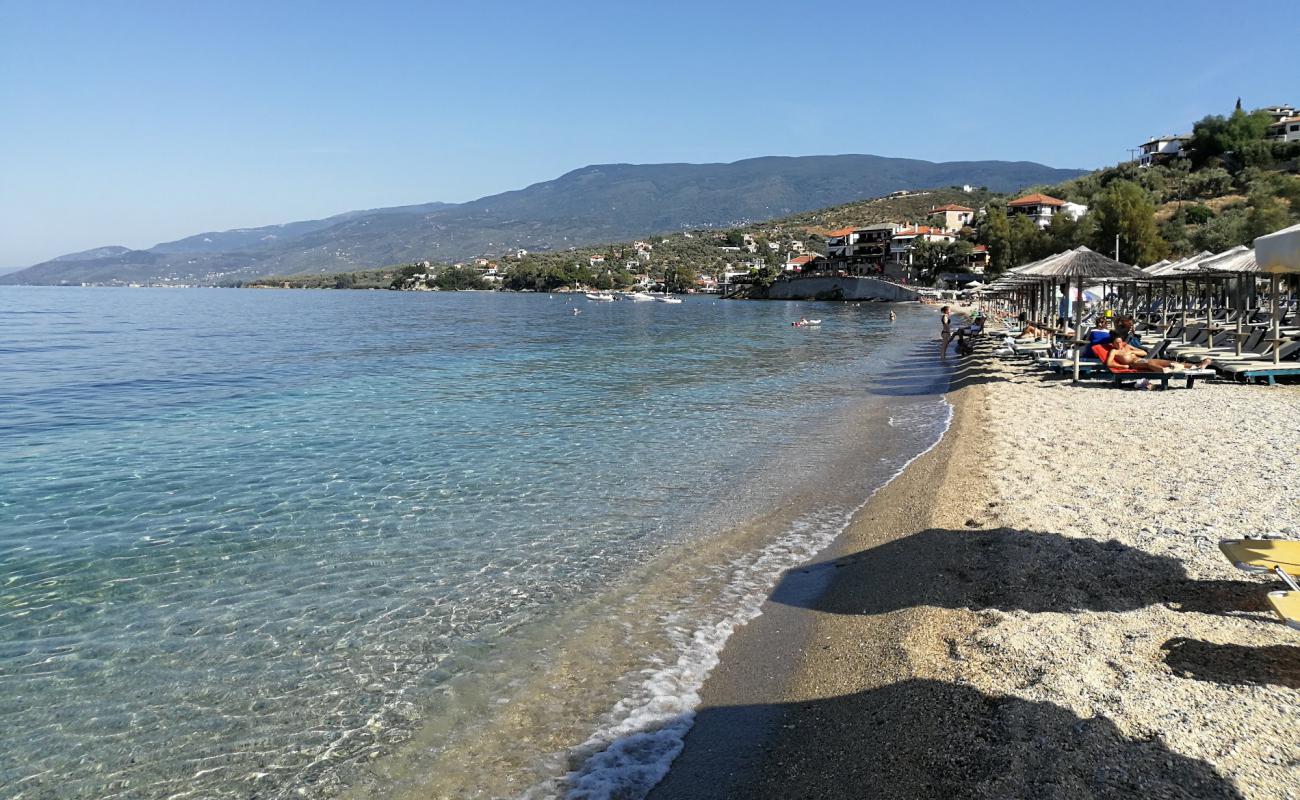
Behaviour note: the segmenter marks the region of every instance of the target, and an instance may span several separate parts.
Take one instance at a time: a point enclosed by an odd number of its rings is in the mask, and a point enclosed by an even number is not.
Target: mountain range
[[[589,165],[553,180],[459,204],[436,203],[348,212],[323,219],[199,234],[139,251],[112,245],[66,255],[0,277],[0,284],[111,283],[115,282],[215,284],[271,275],[337,272],[425,260],[447,262],[514,249],[551,250],[686,229],[729,227],[886,194],[893,191],[968,184],[1009,192],[1028,185],[1055,183],[1083,174],[1083,170],[1053,168],[1031,162],[980,161],[936,162],[865,155],[754,158],[725,164]]]

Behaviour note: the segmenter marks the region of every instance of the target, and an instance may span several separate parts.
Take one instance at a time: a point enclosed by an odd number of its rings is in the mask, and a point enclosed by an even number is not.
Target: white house
[[[1279,120],[1270,125],[1265,136],[1272,141],[1288,142],[1300,140],[1300,116],[1294,116]]]
[[[956,235],[937,227],[925,226],[919,226],[896,231],[889,242],[889,248],[891,260],[897,263],[911,264],[911,251],[917,242],[924,241],[950,243],[956,240]]]
[[[1274,123],[1293,117],[1297,116],[1296,108],[1289,105],[1279,105],[1277,106],[1267,107],[1262,110],[1270,115]]]
[[[1139,165],[1145,167],[1185,155],[1183,147],[1191,135],[1154,136],[1140,146]]]
[[[1060,211],[1065,204],[1064,201],[1039,193],[1034,193],[1009,202],[1007,209],[1009,216],[1022,215],[1029,216],[1041,229],[1049,225],[1054,214]]]
[[[1076,221],[1088,213],[1088,206],[1081,204],[1070,202],[1065,202],[1060,208],[1060,213],[1067,215],[1072,219]]]
[[[789,259],[784,266],[784,271],[789,272],[797,272],[801,271],[809,265],[817,256],[810,254],[806,254]]]

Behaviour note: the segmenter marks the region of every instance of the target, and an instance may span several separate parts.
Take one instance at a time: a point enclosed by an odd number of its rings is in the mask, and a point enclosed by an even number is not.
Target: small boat
[[[791,325],[795,327],[810,327],[821,326],[822,320],[818,319],[812,320],[802,319],[798,321],[792,322]]]
[[[646,302],[655,300],[654,296],[644,292],[634,292],[630,293],[625,293],[623,298],[636,302]]]
[[[594,301],[614,301],[615,297],[611,294],[597,292],[599,293],[585,293],[585,297],[589,300]]]
[[[681,298],[672,297],[666,294],[655,296],[653,299],[657,302],[673,304],[679,304],[683,302]]]

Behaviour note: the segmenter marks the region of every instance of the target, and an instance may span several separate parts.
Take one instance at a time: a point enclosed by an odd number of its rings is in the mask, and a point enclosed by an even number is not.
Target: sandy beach
[[[1217,540],[1251,534],[1300,535],[1300,489],[1294,479],[1300,460],[1300,388],[1213,384],[1163,392],[1118,391],[1102,383],[1075,386],[984,355],[961,362],[950,394],[954,422],[942,442],[875,496],[845,535],[814,564],[786,574],[760,617],[734,636],[706,686],[694,729],[654,798],[745,797],[1029,797],[1294,798],[1300,790],[1300,741],[1293,728],[1300,705],[1300,639],[1275,619],[1263,599],[1276,582],[1239,573],[1220,555]]]

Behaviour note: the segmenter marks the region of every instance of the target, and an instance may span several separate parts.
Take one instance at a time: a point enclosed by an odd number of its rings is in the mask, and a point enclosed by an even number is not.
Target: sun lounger
[[[1220,357],[1230,359],[1236,357],[1236,346],[1226,346],[1176,348],[1172,349],[1180,358],[1187,359],[1209,357],[1213,358]],[[1268,333],[1261,329],[1245,335],[1242,344],[1242,353],[1253,352]],[[1235,332],[1229,332],[1229,336],[1235,336]]]
[[[1104,362],[1105,348],[1101,345],[1092,345],[1092,351],[1102,360],[1103,366],[1113,379],[1115,386],[1122,386],[1124,383],[1146,379],[1154,382],[1159,381],[1161,390],[1168,389],[1171,378],[1182,377],[1186,380],[1186,388],[1194,388],[1196,378],[1209,377],[1215,376],[1215,371],[1211,369],[1189,369],[1160,372],[1108,366]]]
[[[1271,345],[1261,351],[1244,351],[1240,354],[1230,353],[1225,353],[1221,356],[1211,356],[1216,364],[1226,364],[1267,361],[1271,362],[1275,359]],[[1285,361],[1300,353],[1300,339],[1291,339],[1279,342],[1280,346],[1276,357],[1276,361]]]
[[[1276,575],[1290,588],[1268,593],[1268,599],[1280,619],[1290,627],[1300,630],[1300,587],[1295,578],[1300,575],[1300,540],[1288,539],[1240,539],[1236,540],[1224,540],[1219,543],[1220,549],[1233,565],[1247,572]]]
[[[1274,573],[1277,568],[1292,576],[1300,576],[1300,540],[1288,539],[1233,539],[1220,541],[1219,546],[1222,552],[1234,566],[1245,571],[1261,573]]]
[[[1276,591],[1268,593],[1268,600],[1280,620],[1293,629],[1300,630],[1300,591]]]
[[[1258,379],[1264,379],[1269,386],[1275,385],[1278,377],[1300,376],[1300,362],[1280,362],[1276,364],[1268,361],[1261,361],[1252,363],[1216,364],[1215,368],[1222,374],[1227,377],[1245,382],[1252,382]]]

